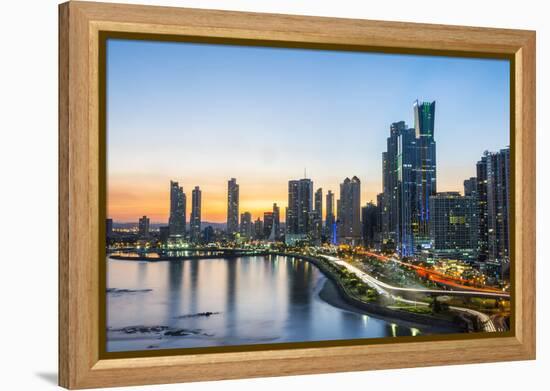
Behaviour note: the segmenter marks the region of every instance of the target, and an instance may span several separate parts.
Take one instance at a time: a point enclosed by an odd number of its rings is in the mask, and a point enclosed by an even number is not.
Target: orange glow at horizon
[[[107,216],[117,222],[137,222],[141,216],[148,216],[155,223],[167,223],[169,216],[169,179],[161,178],[140,178],[132,180],[132,174],[125,177],[112,175],[108,180]],[[277,203],[280,210],[280,218],[284,223],[288,197],[287,191],[288,181],[272,180],[257,181],[257,179],[242,181],[237,178],[239,186],[239,213],[250,212],[254,221],[258,218],[263,219],[264,212],[269,212],[273,210],[273,203]],[[203,181],[204,185],[199,185],[202,191],[201,214],[201,222],[225,223],[227,219],[227,179],[214,182],[211,178],[209,181]],[[361,206],[371,201],[376,202],[377,191],[371,191],[380,188],[381,184],[366,183],[362,185]],[[184,188],[186,196],[186,218],[189,222],[191,212],[192,192],[194,185],[188,185],[188,181],[178,183]],[[326,210],[326,194],[329,189],[335,194],[335,209],[339,193],[339,184],[334,184],[330,186],[323,186],[323,215]],[[314,179],[314,191],[318,188]]]

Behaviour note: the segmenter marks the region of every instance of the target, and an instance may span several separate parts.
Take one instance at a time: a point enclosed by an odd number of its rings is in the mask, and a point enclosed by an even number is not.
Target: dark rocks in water
[[[106,292],[109,293],[119,294],[128,293],[140,293],[149,292],[153,290],[151,289],[139,289],[135,290],[131,289],[125,289],[111,288],[107,288]]]
[[[159,333],[166,330],[170,329],[169,327],[165,326],[129,326],[127,327],[119,328],[117,329],[113,328],[109,328],[108,331],[118,332],[122,332],[127,334],[144,333]]]
[[[121,332],[127,334],[153,334],[159,337],[157,338],[162,340],[163,336],[173,337],[177,337],[191,335],[196,335],[213,336],[205,333],[201,333],[201,330],[184,329],[168,327],[169,326],[128,326],[121,328],[113,328],[109,327],[107,332]]]
[[[167,336],[186,336],[192,334],[184,329],[177,329],[175,330],[171,330],[164,332],[164,335]]]
[[[212,315],[220,314],[220,312],[213,312],[207,311],[209,312],[201,312],[193,314],[188,314],[175,317],[177,319],[191,318],[200,317],[208,317]]]

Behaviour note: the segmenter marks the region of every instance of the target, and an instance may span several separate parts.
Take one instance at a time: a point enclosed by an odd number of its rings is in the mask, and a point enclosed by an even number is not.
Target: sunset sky
[[[345,177],[359,176],[362,188],[362,206],[382,190],[382,153],[385,149],[390,123],[403,120],[413,127],[413,103],[415,99],[436,101],[435,138],[437,145],[437,169],[438,191],[462,191],[462,180],[475,175],[475,164],[485,150],[497,150],[509,146],[509,65],[508,61],[327,51],[120,40],[109,39],[107,47],[107,154],[108,216],[119,222],[133,222],[145,214],[154,222],[167,223],[169,208],[169,180],[178,180],[187,195],[187,219],[190,215],[191,191],[198,184],[202,190],[202,221],[226,222],[227,180],[235,176],[240,186],[240,212],[250,211],[255,218],[270,210],[274,201],[279,204],[283,218],[287,200],[288,180],[303,178],[305,169],[315,188],[322,187],[324,196],[329,189],[339,195],[339,185]]]

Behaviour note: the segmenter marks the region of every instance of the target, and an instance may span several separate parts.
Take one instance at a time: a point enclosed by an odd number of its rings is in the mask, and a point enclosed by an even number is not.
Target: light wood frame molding
[[[518,30],[298,16],[70,1],[59,6],[59,365],[59,384],[70,389],[84,388],[319,373],[531,359],[535,356],[535,32]],[[472,56],[508,55],[515,65],[511,70],[514,83],[513,148],[515,203],[513,207],[515,220],[513,254],[515,262],[514,272],[515,330],[508,337],[327,347],[133,358],[101,359],[98,350],[99,291],[98,284],[100,233],[105,221],[99,221],[99,173],[103,163],[99,161],[98,37],[100,31],[165,34],[169,35],[277,42],[281,44],[334,45],[399,52],[418,52],[435,53],[443,51]]]

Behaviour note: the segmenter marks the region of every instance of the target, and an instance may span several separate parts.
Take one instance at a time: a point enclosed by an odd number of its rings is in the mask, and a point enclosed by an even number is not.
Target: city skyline
[[[170,203],[166,185],[170,180],[176,180],[190,199],[193,187],[199,186],[202,192],[201,221],[225,223],[227,219],[227,180],[236,177],[240,187],[240,213],[250,212],[253,220],[270,210],[274,202],[284,211],[287,206],[287,181],[303,177],[304,168],[315,189],[331,190],[338,197],[340,184],[345,177],[357,176],[361,182],[361,206],[372,200],[382,191],[381,158],[390,124],[403,120],[409,128],[415,125],[411,105],[418,96],[437,101],[438,191],[462,191],[462,182],[476,174],[474,165],[485,149],[497,151],[509,144],[508,103],[508,63],[504,61],[376,54],[207,45],[112,41],[108,47],[108,100],[109,112],[108,129],[108,215],[118,222],[136,221],[145,213],[153,223],[168,221]],[[228,69],[210,66],[199,70],[199,65],[232,55],[227,61],[242,63],[243,68],[233,65]],[[150,75],[147,67],[158,68],[158,60],[168,56],[171,60],[162,76]],[[399,80],[397,91],[394,81],[382,76],[386,84],[374,83],[372,79],[379,71],[386,76],[388,67]],[[205,103],[214,82],[230,76],[233,84],[214,88],[211,105]],[[350,72],[339,77],[341,87],[326,78],[336,70]],[[353,77],[357,78],[361,69],[368,69],[368,74],[355,80],[361,88],[349,86]],[[180,70],[172,88],[166,85],[168,77],[174,76],[174,69]],[[276,77],[267,75],[273,61],[279,66]],[[195,103],[187,100],[189,87],[199,96]],[[282,90],[287,90],[292,106],[280,99]],[[180,105],[159,106],[168,99]],[[255,92],[252,96],[253,80],[261,85]],[[196,90],[197,82],[193,77],[203,80],[201,89]],[[213,74],[213,82],[200,79],[209,75]],[[476,143],[464,145],[476,134]],[[143,89],[142,96],[134,92],[136,87]],[[148,110],[138,110],[148,101]],[[244,83],[237,92],[237,81]],[[334,95],[339,91],[346,91],[346,95]],[[457,145],[465,146],[456,154]],[[189,82],[187,88],[181,88],[183,82]],[[315,72],[310,72],[313,60]],[[298,98],[308,99],[298,104]]]

